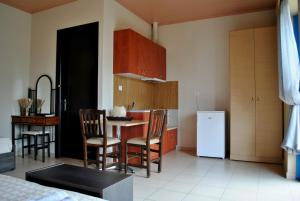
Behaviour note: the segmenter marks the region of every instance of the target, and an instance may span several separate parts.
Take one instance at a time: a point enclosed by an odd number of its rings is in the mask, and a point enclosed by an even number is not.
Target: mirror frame
[[[37,100],[37,97],[38,93],[37,95],[38,88],[38,84],[41,78],[45,77],[49,80],[50,84],[50,114],[49,112],[50,115],[52,110],[53,112],[53,105],[52,103],[53,99],[52,95],[53,97],[52,93],[53,89],[52,80],[50,76],[46,74],[42,74],[44,75],[39,76],[36,82],[35,88],[36,90],[35,96],[35,100]],[[37,111],[37,105],[35,105],[35,113],[38,114]],[[48,113],[44,113],[47,114],[48,114]],[[41,114],[43,114],[42,112]]]

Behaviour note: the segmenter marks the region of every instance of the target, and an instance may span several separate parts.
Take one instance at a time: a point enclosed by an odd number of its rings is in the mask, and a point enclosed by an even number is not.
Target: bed
[[[15,154],[12,147],[12,142],[10,138],[6,138],[0,137],[0,173],[3,172],[15,169]]]
[[[3,201],[61,201],[104,201],[103,199],[90,196],[70,191],[63,190],[44,186],[17,178],[0,174],[0,200]]]

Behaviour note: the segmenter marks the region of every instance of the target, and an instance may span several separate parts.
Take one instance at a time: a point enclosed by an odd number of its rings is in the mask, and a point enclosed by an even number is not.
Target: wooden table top
[[[51,125],[58,125],[60,120],[59,121],[59,117],[55,116],[22,116],[12,115],[12,123],[15,124],[33,125],[46,125],[44,126]]]

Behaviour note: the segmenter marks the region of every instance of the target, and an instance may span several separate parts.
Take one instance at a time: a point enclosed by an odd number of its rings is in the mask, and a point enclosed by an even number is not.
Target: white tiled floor
[[[146,170],[137,169],[134,178],[134,201],[229,201],[300,201],[300,182],[286,180],[283,176],[283,168],[277,165],[241,162],[227,160],[204,158],[199,158],[183,152],[175,151],[164,156],[163,161],[163,171],[159,174],[155,172],[157,167],[153,165],[151,178],[145,178]],[[78,165],[82,165],[81,161],[70,159],[56,159],[52,158],[43,163],[39,161],[35,161],[31,158],[25,157],[25,159],[18,158],[17,163],[17,170],[5,174],[23,178],[26,171],[61,162]]]

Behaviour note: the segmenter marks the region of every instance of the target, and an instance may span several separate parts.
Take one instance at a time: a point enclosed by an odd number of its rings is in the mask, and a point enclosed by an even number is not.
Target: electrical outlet
[[[118,85],[118,91],[121,91],[119,92],[123,91],[123,86],[122,85]]]

